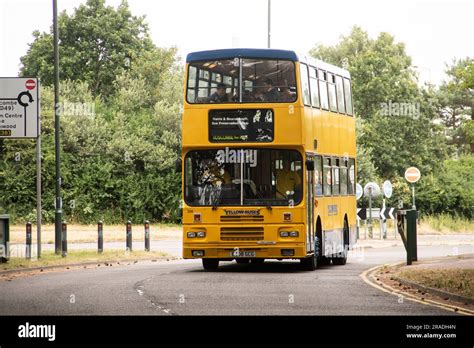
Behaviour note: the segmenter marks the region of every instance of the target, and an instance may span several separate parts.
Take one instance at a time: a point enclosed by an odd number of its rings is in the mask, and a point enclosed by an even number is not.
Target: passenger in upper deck
[[[290,90],[290,88],[286,80],[284,80],[278,83],[280,87],[280,100],[283,101],[294,101],[296,96],[296,94]]]
[[[226,85],[223,83],[219,83],[217,86],[217,90],[210,96],[208,102],[213,103],[220,103],[227,102],[229,101],[229,97],[226,92]]]
[[[274,102],[279,100],[279,95],[277,90],[273,85],[273,81],[270,79],[266,79],[264,82],[264,92],[263,97],[264,101],[270,102]]]

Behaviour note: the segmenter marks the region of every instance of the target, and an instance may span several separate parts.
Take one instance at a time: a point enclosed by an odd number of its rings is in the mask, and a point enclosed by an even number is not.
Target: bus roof
[[[217,59],[232,59],[238,57],[261,59],[277,59],[295,61],[300,61],[320,69],[349,78],[350,78],[350,73],[346,70],[306,55],[297,55],[294,51],[275,49],[261,49],[239,48],[235,48],[231,49],[222,49],[194,52],[187,54],[186,63],[212,60]]]
[[[268,59],[280,59],[285,60],[298,61],[298,57],[295,52],[291,51],[274,49],[259,49],[237,48],[232,49],[224,49],[204,51],[189,53],[186,60],[188,63],[191,62],[203,61],[217,59],[230,59],[238,57]]]

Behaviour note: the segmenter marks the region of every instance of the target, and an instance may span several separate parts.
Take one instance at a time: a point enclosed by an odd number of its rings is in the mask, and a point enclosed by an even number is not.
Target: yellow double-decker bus
[[[355,123],[353,112],[350,75],[347,71],[312,58],[299,56],[292,51],[268,49],[224,49],[191,53],[187,56],[184,110],[182,125],[182,158],[178,167],[182,171],[183,199],[183,255],[184,259],[201,258],[205,270],[216,270],[220,261],[258,264],[267,259],[299,259],[304,269],[314,270],[319,263],[346,264],[348,249],[355,243],[356,219],[355,181]]]

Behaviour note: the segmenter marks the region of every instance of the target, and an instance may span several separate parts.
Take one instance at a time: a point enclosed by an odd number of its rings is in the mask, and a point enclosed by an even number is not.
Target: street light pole
[[[271,0],[268,0],[268,22],[267,39],[267,47],[270,48],[271,46]]]
[[[54,43],[54,79],[55,121],[55,153],[56,173],[55,196],[56,194],[55,203],[55,254],[60,254],[62,247],[62,204],[61,193],[60,152],[60,115],[59,84],[59,50],[58,45],[59,37],[58,33],[57,10],[57,0],[53,0],[53,21]]]

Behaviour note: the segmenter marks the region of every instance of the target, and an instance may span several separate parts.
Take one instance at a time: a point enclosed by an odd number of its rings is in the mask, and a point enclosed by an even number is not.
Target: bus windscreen
[[[185,158],[185,202],[191,206],[234,206],[283,205],[298,204],[302,197],[302,158],[300,153],[294,150],[268,149],[250,149],[227,148],[221,149],[191,151]]]

